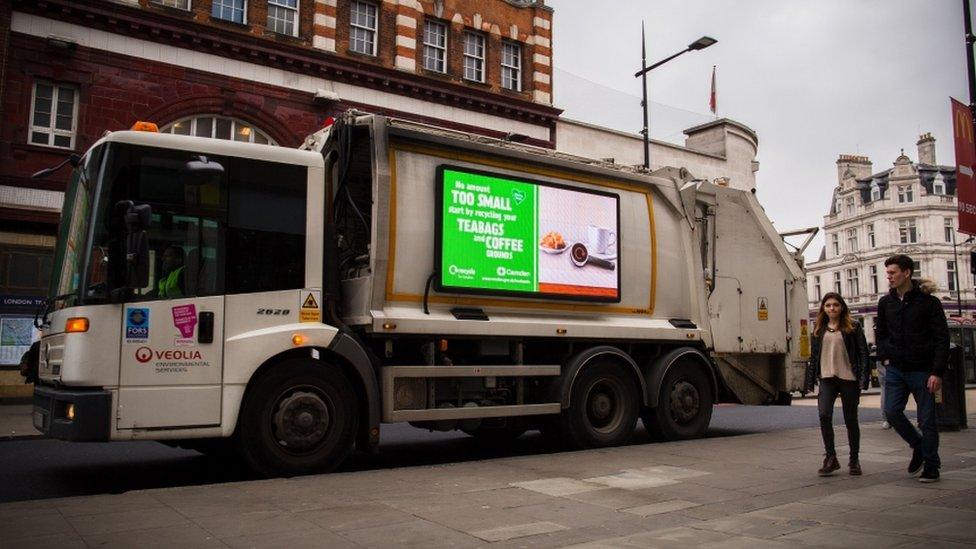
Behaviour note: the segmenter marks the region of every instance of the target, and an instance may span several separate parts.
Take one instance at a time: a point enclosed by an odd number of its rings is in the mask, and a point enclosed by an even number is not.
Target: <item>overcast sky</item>
[[[839,154],[868,155],[875,173],[891,167],[901,148],[916,162],[918,134],[930,131],[936,139],[938,164],[954,165],[949,95],[968,103],[962,0],[615,0],[607,2],[547,0],[554,11],[554,102],[568,117],[637,133],[641,128],[640,80],[632,76],[640,67],[641,20],[646,21],[648,65],[677,52],[704,34],[720,41],[706,50],[687,53],[650,73],[651,137],[683,144],[682,129],[713,119],[708,106],[712,65],[717,65],[718,115],[744,123],[759,134],[757,195],[779,231],[821,225],[837,181],[836,162]],[[805,255],[814,260],[822,245],[822,234]]]

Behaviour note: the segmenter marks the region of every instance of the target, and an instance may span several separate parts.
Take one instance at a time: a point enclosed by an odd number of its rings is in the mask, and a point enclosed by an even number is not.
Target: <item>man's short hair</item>
[[[909,256],[902,254],[897,254],[888,258],[884,263],[886,267],[890,265],[897,265],[900,270],[914,272],[914,261]]]

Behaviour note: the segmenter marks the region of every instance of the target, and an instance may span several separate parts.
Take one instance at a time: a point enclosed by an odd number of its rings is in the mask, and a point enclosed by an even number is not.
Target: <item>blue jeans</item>
[[[876,366],[880,389],[880,404],[883,420],[887,422],[887,417],[885,414],[886,406],[885,389],[886,369],[888,368],[879,361]]]
[[[930,373],[924,372],[902,371],[896,367],[887,366],[885,378],[885,417],[894,430],[914,449],[920,449],[926,466],[939,468],[941,463],[938,453],[939,438],[937,430],[934,395],[928,391],[927,383]],[[918,419],[922,430],[921,435],[903,413],[910,393],[916,402]]]

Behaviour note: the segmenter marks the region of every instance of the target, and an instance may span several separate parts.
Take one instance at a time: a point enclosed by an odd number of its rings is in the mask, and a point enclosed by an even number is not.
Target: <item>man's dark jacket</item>
[[[942,377],[947,365],[949,346],[949,337],[946,317],[941,301],[934,295],[935,285],[928,281],[912,280],[913,288],[900,300],[894,288],[879,300],[876,327],[876,338],[879,360],[889,360],[891,365],[902,371],[925,372]]]
[[[855,321],[853,331],[848,334],[842,334],[847,354],[859,386],[863,389],[867,389],[870,379],[871,366],[868,349],[864,332],[859,323]],[[823,337],[814,335],[811,342],[811,356],[805,375],[805,386],[807,391],[812,391],[815,385],[821,378],[821,372],[820,361]]]

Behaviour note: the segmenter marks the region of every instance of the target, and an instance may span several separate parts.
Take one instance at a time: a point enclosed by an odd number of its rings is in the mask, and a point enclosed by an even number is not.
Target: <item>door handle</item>
[[[198,343],[213,343],[214,323],[214,313],[212,312],[205,311],[198,314]]]

